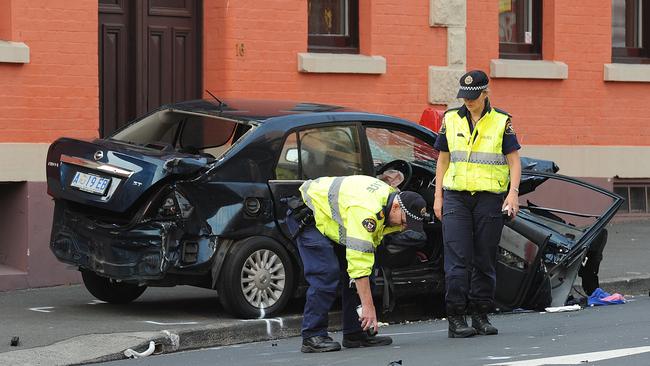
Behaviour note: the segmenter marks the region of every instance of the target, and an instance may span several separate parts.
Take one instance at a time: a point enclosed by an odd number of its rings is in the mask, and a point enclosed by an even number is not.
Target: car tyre
[[[274,316],[284,308],[293,294],[295,280],[293,264],[285,248],[280,244],[269,238],[253,237],[234,244],[230,254],[226,259],[218,283],[218,290],[220,302],[229,313],[242,318],[260,318]]]
[[[104,277],[100,276],[93,272],[85,270],[82,270],[81,272],[84,285],[89,292],[98,299],[113,304],[126,304],[131,302],[138,298],[146,289],[146,286],[142,286],[121,282],[116,282]]]

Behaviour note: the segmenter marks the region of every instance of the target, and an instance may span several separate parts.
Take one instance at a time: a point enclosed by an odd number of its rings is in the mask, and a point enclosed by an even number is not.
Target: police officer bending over
[[[477,334],[497,334],[498,330],[489,322],[487,314],[493,310],[496,278],[495,268],[498,245],[504,223],[502,210],[513,220],[518,210],[518,190],[521,173],[520,159],[518,153],[519,145],[512,127],[510,115],[503,111],[491,107],[487,95],[488,77],[483,71],[475,70],[467,73],[461,77],[458,98],[463,98],[464,106],[446,111],[435,147],[440,152],[436,170],[437,181],[434,205],[435,215],[442,220],[446,290],[445,298],[449,325],[448,337],[468,337]],[[468,326],[465,317],[467,312],[472,313],[472,327]]]
[[[294,208],[286,220],[290,230],[296,240],[304,268],[304,274],[309,286],[307,293],[302,328],[303,341],[301,351],[306,353],[337,351],[341,349],[341,345],[328,336],[328,314],[337,294],[337,290],[341,284],[343,308],[343,346],[350,348],[390,345],[392,341],[391,337],[371,335],[365,331],[371,328],[376,332],[378,326],[376,312],[372,297],[369,278],[374,264],[374,250],[380,243],[384,235],[402,230],[413,230],[425,239],[422,222],[426,209],[425,200],[415,192],[400,192],[377,178],[366,176],[349,176],[345,177],[324,177],[304,182],[299,189],[306,208]],[[358,297],[349,286],[350,278],[354,279]],[[356,310],[360,300],[363,313],[358,317]],[[312,222],[309,214],[313,214]]]

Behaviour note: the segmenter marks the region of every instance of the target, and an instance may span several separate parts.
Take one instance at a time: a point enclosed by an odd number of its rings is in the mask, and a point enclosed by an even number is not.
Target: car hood
[[[170,151],[164,151],[108,140],[98,139],[91,142],[67,138],[62,138],[55,141],[48,150],[46,166],[48,193],[56,199],[63,199],[88,205],[115,212],[125,212],[141,197],[158,184],[175,176],[190,176],[204,169],[210,162],[207,158]],[[92,185],[82,183],[96,180],[103,182]]]

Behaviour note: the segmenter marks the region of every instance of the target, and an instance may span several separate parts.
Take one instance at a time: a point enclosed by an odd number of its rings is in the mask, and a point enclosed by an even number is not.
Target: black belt
[[[299,225],[297,231],[292,235],[291,240],[295,239],[307,226],[314,225],[315,223],[313,211],[307,206],[301,198],[293,196],[285,199],[288,206],[291,210],[291,216],[297,221]]]

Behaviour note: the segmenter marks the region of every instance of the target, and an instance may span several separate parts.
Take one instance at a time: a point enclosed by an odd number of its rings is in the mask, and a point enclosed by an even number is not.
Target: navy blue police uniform
[[[443,227],[444,261],[446,288],[446,302],[448,315],[463,315],[467,312],[490,312],[493,307],[496,282],[496,263],[497,249],[504,223],[501,213],[505,193],[496,193],[485,191],[470,192],[445,189],[443,195]],[[510,118],[508,118],[502,140],[502,152],[504,156],[521,148],[512,127]],[[469,125],[470,134],[474,132],[470,111],[464,105],[459,108],[450,109],[444,114],[455,113]],[[450,152],[444,124],[433,147],[439,151]],[[487,87],[487,76],[480,78],[485,74],[481,72],[477,75],[469,73],[463,76],[462,81],[468,74],[474,76],[474,93],[478,90],[478,94]],[[489,100],[486,98],[481,117],[492,110]],[[474,99],[479,96],[462,96],[462,87],[458,97]],[[506,112],[495,108],[499,113],[510,115]],[[444,177],[438,177],[441,181]]]

